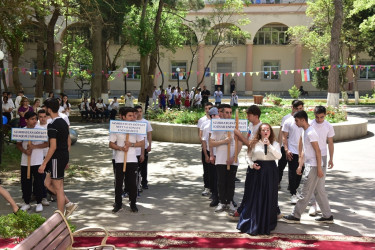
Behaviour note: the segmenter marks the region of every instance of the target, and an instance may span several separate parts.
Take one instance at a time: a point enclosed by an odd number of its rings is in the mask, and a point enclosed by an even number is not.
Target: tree
[[[241,18],[244,5],[244,2],[240,0],[228,0],[223,3],[222,1],[212,1],[213,6],[210,14],[202,18],[197,16],[195,20],[188,24],[198,33],[197,42],[189,43],[191,55],[191,59],[188,71],[187,83],[188,82],[191,74],[193,63],[197,56],[199,50],[203,42],[210,51],[209,60],[205,63],[204,72],[200,72],[200,78],[198,79],[197,88],[204,82],[204,76],[212,61],[218,54],[224,53],[227,49],[240,44],[245,44],[246,39],[250,39],[250,33],[241,30],[238,26],[245,25],[250,22],[248,18]],[[186,39],[190,39],[190,34],[188,33]]]
[[[30,13],[30,11],[24,3],[17,1],[15,2],[11,0],[2,0],[0,3],[0,36],[5,42],[7,46],[7,50],[11,56],[12,62],[12,70],[11,68],[13,79],[13,84],[16,92],[20,91],[22,88],[21,84],[19,80],[19,61],[21,56],[23,52],[23,42],[27,35],[24,28],[25,24],[25,20],[27,20]]]

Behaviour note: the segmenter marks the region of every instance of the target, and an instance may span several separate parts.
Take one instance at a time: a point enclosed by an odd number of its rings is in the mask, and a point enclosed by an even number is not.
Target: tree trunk
[[[46,63],[46,67],[45,67],[50,73],[51,74],[46,74],[45,79],[45,92],[50,92],[54,90],[53,82],[53,78],[54,76],[53,72],[55,57],[55,46],[54,41],[55,29],[55,25],[60,15],[59,9],[57,8],[56,7],[48,24],[47,29],[46,35],[47,33],[47,42]]]
[[[155,47],[153,51],[151,52],[149,64],[148,72],[147,76],[144,86],[141,86],[141,89],[138,100],[139,102],[144,103],[146,102],[147,96],[152,96],[154,81],[154,79],[150,76],[154,75],[157,67],[157,64],[158,50],[160,43],[159,35],[161,18],[164,2],[165,1],[161,0],[159,2],[158,10],[156,15],[153,33],[154,33],[155,43]]]
[[[37,45],[37,66],[35,91],[35,97],[37,98],[41,98],[43,97],[44,77],[42,72],[39,72],[39,70],[44,68],[44,42],[43,35],[42,35],[38,38]]]
[[[97,18],[93,20],[92,29],[92,44],[93,66],[93,73],[94,75],[92,79],[91,90],[91,97],[96,99],[100,97],[101,97],[102,90],[102,72],[103,68],[102,63],[102,35],[103,25],[100,19],[101,18]]]
[[[146,86],[148,83],[148,54],[144,53],[141,53],[140,58],[141,81],[141,87],[138,99],[139,102],[145,102],[147,94],[142,94],[147,91],[146,90]],[[145,18],[148,2],[148,0],[141,0],[142,11],[140,20],[141,34],[145,36],[147,34],[141,30],[144,26]],[[148,39],[145,37],[143,37],[143,39]]]
[[[15,91],[15,93],[18,93],[22,88],[21,83],[20,85],[19,74],[19,60],[21,55],[19,51],[10,51],[10,52],[12,59],[12,65],[13,69],[12,73],[13,77],[13,84]]]
[[[8,92],[8,87],[7,85],[5,76],[4,71],[4,60],[0,60],[0,70],[1,68],[0,75],[0,79],[1,77],[0,81],[2,85],[3,83],[4,89],[5,90],[3,91]],[[2,87],[1,84],[0,87]]]
[[[329,72],[328,79],[328,86],[327,105],[337,107],[339,106],[339,81],[340,83],[339,75],[339,71],[337,65],[339,64],[340,52],[340,37],[342,25],[343,17],[343,7],[342,0],[334,0],[335,14],[332,26],[331,32],[330,55],[330,62],[331,68]]]
[[[102,71],[104,72],[102,75],[101,94],[101,96],[105,103],[109,102],[108,101],[108,77],[107,79],[108,70],[106,57],[107,53],[107,45],[106,47],[107,42],[108,41],[103,38],[101,45],[102,59]]]

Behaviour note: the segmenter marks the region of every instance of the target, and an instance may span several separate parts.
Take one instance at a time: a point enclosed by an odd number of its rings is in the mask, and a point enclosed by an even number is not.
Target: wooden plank
[[[28,250],[33,248],[42,240],[58,225],[63,221],[63,219],[60,214],[56,213],[55,213],[28,237],[25,239],[13,249],[15,249],[21,250],[20,249],[24,250]]]
[[[67,225],[64,223],[60,223],[60,224],[48,233],[48,235],[46,234],[42,241],[40,241],[36,247],[36,249],[43,249],[48,247],[49,249],[49,245],[53,242],[67,229]]]
[[[50,243],[45,249],[51,249],[66,250],[67,248],[66,246],[62,245],[60,247],[60,245],[62,242],[69,243],[68,246],[72,244],[70,237],[70,233],[68,229],[69,228],[65,228],[65,230],[61,232],[61,234],[53,240],[54,241]],[[69,241],[67,242],[65,242],[66,238],[69,238]],[[43,248],[38,248],[41,249]]]

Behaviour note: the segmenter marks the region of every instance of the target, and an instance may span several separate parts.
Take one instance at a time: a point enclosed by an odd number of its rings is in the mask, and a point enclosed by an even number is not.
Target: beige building
[[[303,86],[304,90],[309,92],[310,96],[326,96],[326,91],[319,91],[308,81],[302,82],[300,69],[309,69],[309,51],[300,45],[289,45],[286,33],[288,27],[303,25],[309,26],[310,20],[305,14],[306,4],[299,0],[291,2],[283,0],[257,0],[256,3],[244,8],[244,14],[251,22],[246,25],[237,27],[250,33],[251,38],[243,41],[235,41],[233,46],[229,47],[222,53],[216,55],[208,65],[209,72],[203,75],[204,69],[210,59],[212,45],[201,42],[196,59],[193,64],[189,82],[189,88],[193,87],[204,75],[204,83],[212,92],[215,88],[215,75],[222,72],[222,87],[226,96],[230,93],[230,82],[233,78],[236,83],[236,90],[241,95],[273,93],[287,96],[289,88],[294,85]],[[121,58],[119,62],[120,67],[116,72],[111,72],[115,79],[108,83],[110,95],[122,95],[124,91],[124,78],[121,69],[125,67],[129,70],[127,81],[127,89],[136,94],[140,89],[140,68],[139,55],[136,48],[127,46],[121,53]],[[191,54],[187,45],[173,53],[164,50],[164,56],[160,63],[164,76],[164,86],[179,84],[183,89],[187,88],[186,75],[182,73],[188,70],[191,60]],[[25,52],[21,58],[22,66],[27,69],[26,74],[20,73],[21,81],[27,94],[33,94],[36,76],[35,72],[36,68],[36,43],[26,43]],[[361,94],[368,92],[375,87],[375,68],[363,68],[359,80],[359,89]],[[76,99],[80,94],[77,87],[72,78],[66,80],[64,92]],[[197,12],[188,13],[188,19],[194,19],[196,15],[208,15],[213,9],[208,3],[205,9]],[[56,50],[61,49],[61,42],[64,32],[63,28],[56,37]],[[54,88],[56,93],[60,92],[60,76],[54,75],[55,84]],[[154,74],[155,85],[161,85],[162,79],[158,69]],[[110,46],[110,53],[114,54],[120,46],[113,41]],[[364,56],[360,63],[368,65],[375,63]],[[180,69],[180,80],[177,79],[176,68]],[[244,17],[234,16],[232,22],[236,25],[236,19]],[[352,84],[348,84],[347,89],[353,89]],[[349,83],[353,80],[349,73]],[[62,27],[70,25],[63,24]],[[31,73],[27,73],[30,68]],[[59,69],[57,65],[55,70]]]

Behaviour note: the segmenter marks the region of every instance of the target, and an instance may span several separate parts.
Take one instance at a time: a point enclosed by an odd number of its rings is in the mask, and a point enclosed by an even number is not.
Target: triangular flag
[[[259,72],[256,72],[257,77],[259,74]]]
[[[316,70],[319,71],[320,67],[316,67]]]
[[[328,69],[332,68],[331,67],[331,65],[328,65]]]
[[[325,66],[322,66],[323,71],[325,68]]]
[[[272,71],[273,75],[276,75],[276,71]]]
[[[240,76],[240,72],[237,72],[237,76]]]
[[[242,75],[245,76],[246,74],[246,72],[243,72]]]
[[[231,73],[232,77],[236,74],[235,73]]]
[[[253,74],[253,72],[250,72],[250,76],[254,75]]]
[[[210,72],[210,75],[213,76],[215,74],[212,72]]]
[[[230,73],[225,73],[225,76],[228,76],[229,74]]]
[[[301,70],[299,69],[296,71],[299,73],[301,73]]]
[[[283,71],[285,72],[285,76],[286,74],[287,76],[288,70]]]

